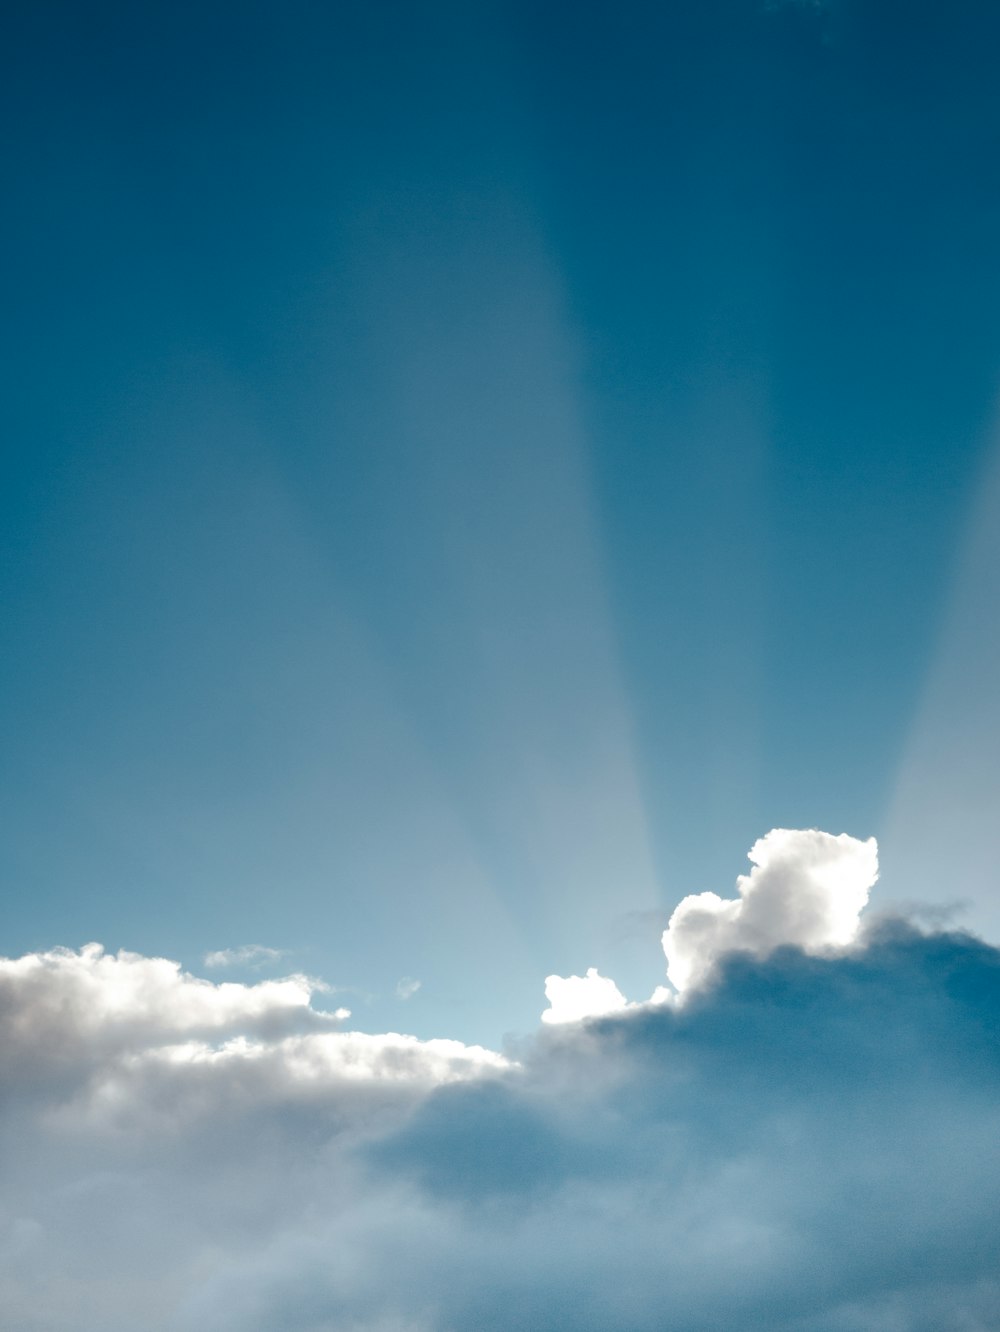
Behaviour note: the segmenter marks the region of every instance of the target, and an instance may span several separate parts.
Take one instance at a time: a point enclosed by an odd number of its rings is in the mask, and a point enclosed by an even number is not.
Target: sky
[[[748,845],[774,825],[893,837],[880,891],[885,898],[969,904],[968,923],[1000,933],[987,847],[949,884],[953,828],[926,815],[970,761],[987,810],[996,793],[1000,702],[982,662],[997,650],[996,563],[970,550],[997,439],[1000,181],[992,169],[1000,123],[992,56],[1000,24],[989,5],[728,3],[574,7],[502,5],[30,5],[14,16],[6,58],[7,285],[2,684],[7,952],[97,941],[183,959],[253,944],[286,951],[300,968],[354,988],[358,1021],[493,1042],[532,1023],[538,974],[600,965],[647,989],[656,982],[642,933],[690,892],[732,881]],[[420,1003],[398,1005],[400,978],[421,979]],[[908,860],[916,836],[929,871]]]
[[[2,46],[3,366],[0,598],[1,1027],[11,1048],[0,1139],[21,1144],[0,1215],[0,1289],[28,1332],[70,1332],[84,1297],[108,1330],[409,1332],[662,1326],[668,1289],[675,1332],[744,1323],[783,1332],[974,1332],[1000,1325],[995,1257],[997,960],[1000,906],[994,826],[1000,795],[1000,97],[995,74],[1000,12],[984,0],[626,0],[622,3],[163,3],[35,2],[10,13]],[[857,1218],[898,1238],[862,1252]]]

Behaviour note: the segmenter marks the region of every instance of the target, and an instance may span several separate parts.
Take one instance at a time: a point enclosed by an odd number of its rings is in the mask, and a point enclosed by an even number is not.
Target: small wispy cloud
[[[395,989],[396,996],[401,1000],[406,1001],[412,998],[421,987],[422,981],[404,975],[397,983]]]
[[[204,955],[204,965],[209,968],[225,968],[239,966],[258,968],[278,961],[287,955],[287,950],[278,949],[257,944],[250,944],[234,948],[224,949],[209,952]]]

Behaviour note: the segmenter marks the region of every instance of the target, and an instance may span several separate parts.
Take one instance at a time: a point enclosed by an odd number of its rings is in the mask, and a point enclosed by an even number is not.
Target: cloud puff
[[[740,896],[768,919],[784,900],[799,942],[776,942],[777,929],[742,935],[727,954],[712,935],[710,969],[688,985],[683,1003],[628,1006],[611,982],[594,972],[552,986],[553,1011],[594,1007],[602,994],[616,1012],[544,1027],[509,1059],[453,1043],[354,1033],[312,1007],[306,978],[231,987],[199,981],[164,960],[60,950],[0,964],[0,1046],[6,1053],[0,1119],[0,1308],[22,1332],[246,1332],[279,1327],[298,1332],[608,1332],[718,1332],[985,1332],[1000,1325],[1000,1045],[1000,952],[968,936],[885,922],[844,949],[849,899],[873,864],[874,847],[810,834],[767,842]],[[814,903],[838,882],[839,917]],[[794,862],[806,911],[785,876]]]
[[[613,980],[600,975],[596,968],[590,967],[584,977],[572,976],[566,978],[550,974],[545,981],[545,993],[550,1007],[541,1014],[542,1022],[555,1025],[579,1021],[586,1018],[605,1015],[626,1008],[626,1001]]]
[[[420,980],[405,976],[396,983],[395,991],[398,998],[404,1001],[411,999],[420,989],[422,984]]]
[[[781,944],[794,944],[811,953],[849,945],[858,938],[859,918],[878,875],[877,843],[873,837],[864,842],[845,834],[835,836],[816,830],[775,829],[755,843],[748,854],[754,869],[737,879],[738,898],[725,900],[711,891],[686,897],[674,911],[662,940],[672,984],[681,992],[706,982],[719,958],[735,949],[763,957]]]

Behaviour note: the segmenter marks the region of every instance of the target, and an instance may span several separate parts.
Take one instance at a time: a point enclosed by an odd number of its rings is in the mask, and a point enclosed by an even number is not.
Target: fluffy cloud
[[[336,1093],[349,1086],[363,1087],[370,1102],[388,1084],[419,1088],[505,1066],[497,1054],[449,1040],[424,1041],[398,1034],[373,1035],[340,1030],[350,1010],[320,1011],[312,1006],[312,996],[325,987],[301,974],[254,984],[214,983],[187,974],[173,961],[123,952],[111,956],[95,943],[76,952],[63,949],[0,961],[0,1037],[7,1099],[41,1098],[45,1113],[66,1124],[87,1122],[99,1130],[173,1118],[173,1126],[232,1112],[238,1100],[276,1107]]]
[[[596,968],[590,967],[584,977],[549,975],[545,981],[545,993],[550,1007],[540,1015],[544,1023],[557,1025],[581,1020],[622,1010],[626,1007],[626,1001],[613,980],[600,975]]]
[[[109,956],[99,944],[88,944],[78,952],[60,948],[15,959],[0,959],[0,1028],[8,1044],[42,1053],[58,1043],[95,1039],[116,1045],[159,1043],[179,1036],[212,1033],[258,1024],[286,1026],[299,1020],[316,1027],[328,1025],[331,1017],[311,1009],[311,996],[323,985],[299,974],[250,986],[236,983],[215,984],[182,972],[177,962],[125,952]]]
[[[671,1002],[710,982],[719,961],[735,951],[765,957],[777,947],[791,943],[813,954],[844,948],[856,942],[870,890],[879,876],[876,839],[862,841],[845,834],[834,836],[818,830],[775,829],[756,842],[747,855],[753,866],[749,875],[737,876],[737,898],[725,899],[710,891],[685,897],[672,914],[661,938],[673,990],[658,986],[649,1003]],[[623,1010],[629,1005],[614,983],[590,967],[584,977],[549,975],[544,986],[550,1006],[541,1016],[546,1024],[563,1024]]]
[[[662,937],[671,983],[681,992],[706,982],[719,958],[737,949],[762,957],[782,944],[794,944],[811,953],[848,946],[857,940],[861,913],[879,873],[876,839],[861,841],[845,834],[833,836],[822,831],[775,829],[755,843],[748,854],[753,866],[749,875],[737,877],[738,898],[725,900],[711,891],[686,897],[675,910]]]
[[[591,972],[549,988],[554,1013],[614,1003],[616,1012],[545,1026],[510,1059],[451,1043],[355,1033],[312,1006],[313,985],[303,976],[251,986],[209,985],[161,959],[56,951],[0,964],[0,1038],[5,1055],[0,1130],[0,1307],[18,1332],[247,1332],[280,1327],[293,1332],[586,1332],[718,1332],[985,1332],[1000,1325],[1000,1047],[1000,952],[970,937],[885,923],[861,938],[847,928],[875,847],[816,834],[773,835],[759,844],[740,898],[756,927],[727,925],[735,952],[710,933],[682,1003],[629,1006],[608,979]]]

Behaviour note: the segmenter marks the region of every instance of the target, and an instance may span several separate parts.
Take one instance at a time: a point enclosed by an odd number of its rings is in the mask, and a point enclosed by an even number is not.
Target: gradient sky
[[[712,0],[673,4],[37,3],[10,16],[3,48],[5,348],[2,601],[3,953],[99,941],[200,966],[204,953],[253,943],[286,951],[279,965],[326,977],[361,1027],[493,1042],[536,1021],[544,974],[598,966],[636,995],[663,979],[652,936],[684,893],[730,885],[753,839],[775,825],[881,837],[881,900],[969,901],[968,921],[1000,938],[989,821],[1000,795],[1000,694],[990,667],[1000,645],[997,388],[1000,359],[999,9],[985,2]]]

